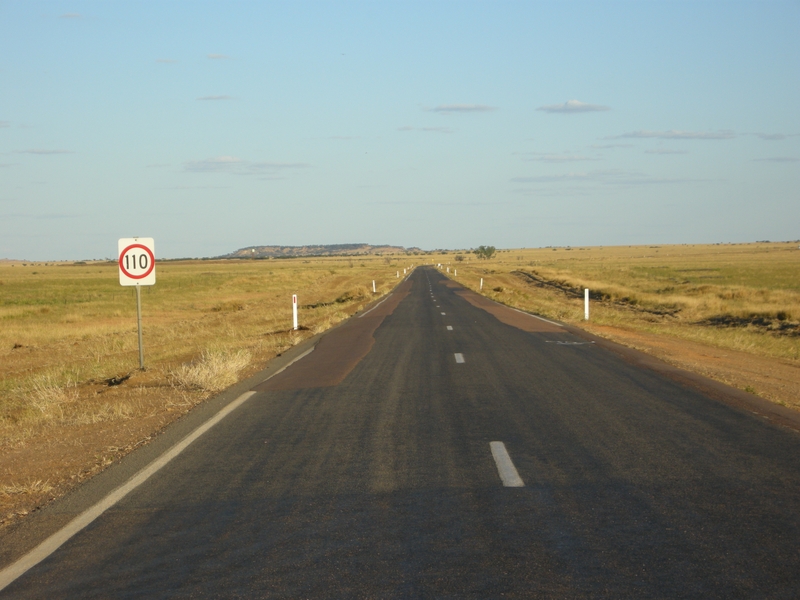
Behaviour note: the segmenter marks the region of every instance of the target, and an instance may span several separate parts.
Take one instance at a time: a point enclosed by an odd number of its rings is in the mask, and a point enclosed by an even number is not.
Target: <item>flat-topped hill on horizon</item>
[[[392,254],[412,252],[421,252],[419,248],[407,248],[399,246],[383,245],[374,245],[363,243],[356,243],[352,244],[329,244],[294,246],[268,245],[246,247],[235,251],[219,258],[274,258],[312,256],[356,255],[377,254]]]

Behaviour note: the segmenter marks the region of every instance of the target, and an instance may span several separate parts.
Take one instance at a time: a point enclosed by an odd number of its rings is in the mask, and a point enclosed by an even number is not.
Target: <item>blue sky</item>
[[[425,2],[0,2],[0,257],[46,260],[115,257],[118,237],[155,237],[157,257],[213,256],[251,245],[369,242],[431,248],[522,247],[789,240],[800,236],[800,2]]]

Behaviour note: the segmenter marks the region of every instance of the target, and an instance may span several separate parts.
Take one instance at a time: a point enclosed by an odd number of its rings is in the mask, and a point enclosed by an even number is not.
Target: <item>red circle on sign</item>
[[[125,276],[129,278],[138,280],[147,277],[153,270],[155,266],[155,258],[153,253],[147,246],[140,244],[131,244],[124,249],[120,254],[118,262],[120,269]],[[145,250],[150,258],[150,265],[147,271],[143,274],[139,275],[135,275],[128,272],[123,265],[123,259],[128,251],[137,248]]]

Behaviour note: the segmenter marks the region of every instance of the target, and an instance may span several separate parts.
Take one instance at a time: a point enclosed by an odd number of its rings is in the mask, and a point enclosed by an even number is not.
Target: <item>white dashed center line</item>
[[[453,329],[453,327],[448,325],[447,328],[447,330],[452,331]]]
[[[445,312],[441,312],[441,316],[442,314],[443,316],[447,314]]]
[[[494,459],[501,479],[504,487],[524,487],[524,482],[520,477],[503,443],[499,441],[492,441],[490,445],[491,452]]]
[[[456,363],[465,363],[465,361],[464,357],[462,353],[455,353],[455,359]]]

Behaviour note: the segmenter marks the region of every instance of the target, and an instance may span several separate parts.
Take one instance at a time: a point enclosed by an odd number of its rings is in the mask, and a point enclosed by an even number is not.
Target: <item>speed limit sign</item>
[[[154,238],[121,238],[118,242],[119,256],[118,261],[120,286],[145,286],[154,285],[156,281],[155,272]]]

